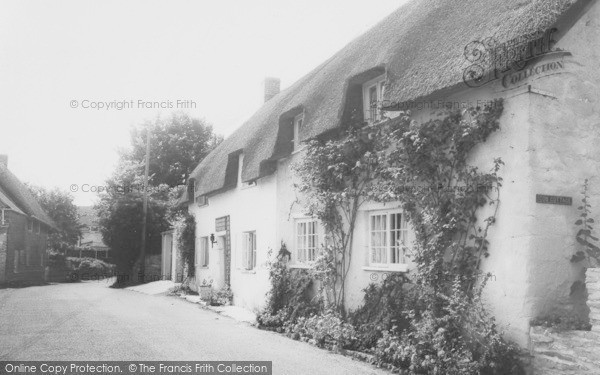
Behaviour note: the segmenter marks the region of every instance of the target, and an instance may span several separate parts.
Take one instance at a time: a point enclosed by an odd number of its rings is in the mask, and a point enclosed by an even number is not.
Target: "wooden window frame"
[[[299,218],[294,220],[294,261],[300,265],[312,265],[318,256],[319,246],[319,239],[320,233],[318,220],[314,218],[309,217],[307,218]],[[309,233],[309,223],[314,225],[313,233]],[[305,225],[304,233],[300,233],[300,226]],[[313,239],[313,245],[309,246],[311,236]],[[306,246],[300,246],[301,242]],[[299,240],[302,235],[302,241]]]
[[[385,81],[386,83],[385,75],[381,75],[364,83],[362,86],[363,103],[364,115],[364,120],[370,124],[375,124],[381,121],[383,118],[380,108],[383,97],[385,93]],[[370,90],[375,87],[375,92],[377,96],[376,100],[377,106],[374,108],[372,108],[372,102],[370,96]]]
[[[405,250],[407,244],[409,231],[405,216],[402,210],[376,210],[368,212],[368,231],[367,235],[368,247],[368,261],[369,267],[394,270],[405,270],[408,263]],[[386,226],[382,228],[373,228],[373,217],[385,217],[385,222],[380,222]],[[374,246],[374,232],[381,235],[382,245]],[[383,250],[383,254],[378,257],[373,252]],[[398,221],[398,214],[400,219],[399,226],[395,225]],[[396,245],[392,245],[394,237]],[[395,257],[399,261],[393,261]],[[400,239],[400,244],[397,243]]]
[[[292,121],[293,133],[293,137],[292,141],[293,147],[293,152],[301,151],[302,147],[302,146],[300,138],[300,131],[304,123],[304,113],[300,113],[294,117]]]
[[[255,270],[257,262],[257,240],[256,231],[245,231],[242,235],[243,246],[242,247],[242,269],[249,271]]]

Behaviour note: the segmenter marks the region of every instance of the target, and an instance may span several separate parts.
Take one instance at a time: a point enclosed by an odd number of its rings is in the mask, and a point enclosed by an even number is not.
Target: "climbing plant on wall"
[[[389,143],[382,137],[376,137],[363,127],[355,115],[343,131],[343,136],[328,140],[313,140],[306,146],[306,154],[298,164],[294,165],[294,171],[298,177],[297,190],[305,197],[304,206],[307,214],[317,217],[325,228],[327,240],[316,262],[315,275],[321,282],[321,292],[325,305],[336,310],[343,311],[346,280],[351,261],[355,226],[359,208],[366,202],[372,199],[373,185],[380,175],[381,163],[381,154]]]
[[[469,157],[474,149],[499,128],[499,119],[503,111],[502,100],[496,100],[483,107],[443,111],[427,122],[417,123],[406,113],[378,124],[365,126],[356,122],[345,124],[340,135],[332,140],[313,140],[307,145],[305,156],[294,169],[300,181],[297,185],[307,213],[320,219],[326,231],[326,242],[316,263],[315,274],[321,281],[321,291],[325,302],[344,312],[345,284],[352,258],[353,234],[359,208],[367,201],[384,202],[401,202],[403,211],[416,235],[410,254],[416,269],[412,276],[413,288],[417,288],[417,299],[407,299],[407,305],[397,306],[399,310],[389,313],[405,316],[411,324],[401,329],[380,332],[375,353],[377,361],[394,365],[414,373],[479,374],[518,373],[515,348],[503,341],[492,318],[483,309],[480,296],[486,277],[479,272],[481,260],[489,255],[488,232],[495,222],[500,200],[502,159],[490,158],[490,169],[484,172],[469,164]],[[353,315],[354,321],[364,322],[361,316]],[[380,321],[393,321],[380,317]]]
[[[575,223],[575,227],[579,228],[575,238],[577,242],[581,247],[571,258],[571,262],[579,262],[584,260],[588,261],[589,265],[596,267],[600,264],[600,249],[597,245],[599,239],[594,235],[593,230],[594,219],[592,217],[590,199],[588,192],[589,186],[588,179],[585,179],[582,192],[581,205],[577,207],[580,212],[579,217]]]
[[[185,268],[186,268],[185,273],[188,277],[193,277],[195,273],[195,217],[187,212],[183,212],[174,221],[174,226],[176,235],[177,247],[184,262]]]
[[[465,289],[471,289],[479,276],[478,269],[482,258],[488,255],[487,232],[494,223],[498,205],[501,180],[498,173],[503,161],[494,158],[490,172],[482,172],[466,163],[469,153],[499,127],[499,118],[503,110],[502,101],[498,100],[485,107],[445,111],[426,123],[418,124],[406,113],[375,126],[364,126],[356,121],[347,124],[341,137],[328,141],[313,140],[306,146],[306,155],[294,169],[300,181],[296,186],[302,195],[307,213],[319,218],[327,232],[327,241],[316,267],[327,289],[325,295],[335,307],[343,306],[345,282],[352,257],[353,234],[359,208],[367,201],[391,202],[399,200],[417,236],[413,251],[413,260],[417,266],[417,283],[439,290],[459,278]],[[486,205],[493,206],[489,217],[482,221],[477,220],[476,211]]]

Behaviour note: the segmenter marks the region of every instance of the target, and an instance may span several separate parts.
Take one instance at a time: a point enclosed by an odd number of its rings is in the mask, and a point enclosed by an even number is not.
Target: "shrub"
[[[352,325],[343,321],[339,314],[333,311],[328,311],[324,313],[307,317],[299,317],[296,323],[286,325],[286,331],[292,338],[307,341],[317,346],[337,350],[349,348],[353,347],[356,340],[356,330]]]
[[[185,274],[190,278],[194,276],[195,268],[194,264],[195,262],[195,229],[196,225],[194,216],[186,212],[175,222],[175,226],[177,235],[177,247],[185,264]]]
[[[67,263],[72,271],[72,277],[76,277],[80,279],[94,279],[110,277],[114,275],[115,266],[107,263],[99,259],[91,258],[82,258],[66,257]]]
[[[309,270],[299,269],[290,269],[287,265],[287,258],[289,254],[285,245],[283,244],[276,259],[269,263],[269,276],[271,284],[271,288],[267,295],[267,302],[265,307],[256,319],[260,327],[282,328],[285,322],[294,322],[300,317],[314,314],[321,310],[321,305],[313,298],[312,293],[313,279]]]
[[[211,290],[210,300],[209,302],[211,306],[219,306],[230,305],[233,299],[233,294],[231,290],[227,287],[217,290]]]
[[[390,274],[381,284],[377,285],[372,283],[368,287],[364,289],[364,301],[361,307],[349,313],[349,322],[353,324],[357,329],[358,340],[356,349],[369,351],[374,348],[381,337],[384,331],[392,331],[397,334],[402,332],[409,327],[409,321],[404,313],[406,309],[407,298],[411,298],[412,302],[412,308],[414,309],[416,305],[416,300],[410,291],[406,277],[401,274]]]
[[[456,283],[449,296],[437,292],[434,301],[446,301],[442,306],[430,307],[417,316],[414,311],[407,312],[407,317],[410,321],[410,327],[398,336],[390,331],[384,332],[382,338],[378,340],[375,352],[375,361],[379,364],[390,364],[411,374],[470,375],[488,375],[523,374],[519,358],[520,354],[517,347],[504,341],[495,324],[494,319],[488,316],[480,302],[479,297],[469,298],[460,290],[461,286]],[[424,291],[425,298],[430,298],[430,294]]]

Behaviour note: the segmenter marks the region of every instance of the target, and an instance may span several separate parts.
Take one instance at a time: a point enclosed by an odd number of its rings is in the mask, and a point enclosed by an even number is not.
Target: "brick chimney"
[[[8,166],[8,155],[4,154],[0,154],[0,165],[3,165],[6,169]]]
[[[280,80],[279,78],[267,77],[264,81],[264,100],[265,104],[268,101],[280,92]]]

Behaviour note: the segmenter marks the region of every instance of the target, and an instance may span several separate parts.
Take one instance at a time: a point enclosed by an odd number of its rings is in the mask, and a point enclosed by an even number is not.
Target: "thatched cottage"
[[[269,288],[267,258],[269,250],[278,251],[282,240],[289,247],[293,267],[310,267],[323,234],[318,221],[304,215],[296,201],[291,164],[303,157],[302,142],[338,129],[354,110],[361,112],[366,123],[381,120],[370,103],[380,103],[392,118],[397,110],[410,109],[416,121],[427,120],[437,105],[470,106],[503,97],[504,109],[499,130],[474,152],[469,163],[487,169],[495,156],[504,159],[501,209],[490,235],[491,255],[483,265],[483,270],[494,274],[485,290],[487,305],[514,341],[527,343],[530,319],[556,309],[585,310],[585,294],[579,287],[584,277],[583,266],[568,261],[576,248],[574,223],[577,217],[576,203],[569,205],[569,198],[576,202],[585,177],[591,180],[592,207],[600,207],[600,52],[600,6],[596,0],[509,0],[501,2],[490,0],[459,1],[422,0],[409,2],[281,93],[276,80],[267,80],[266,102],[256,113],[202,161],[192,174],[186,200],[196,220],[196,284],[213,279],[215,288],[229,284],[234,294],[234,303],[254,309],[261,307]],[[397,204],[371,204],[363,207],[356,230],[354,255],[347,283],[349,308],[361,303],[363,288],[385,272],[411,272],[410,257],[389,256],[373,261],[369,239],[373,234],[370,217],[387,224],[383,230],[394,231],[409,244],[412,235]],[[528,64],[519,70],[501,70],[497,62],[477,61],[468,49],[485,46],[490,37],[503,46],[524,43],[533,49],[523,58]],[[479,66],[482,76],[472,81]]]

